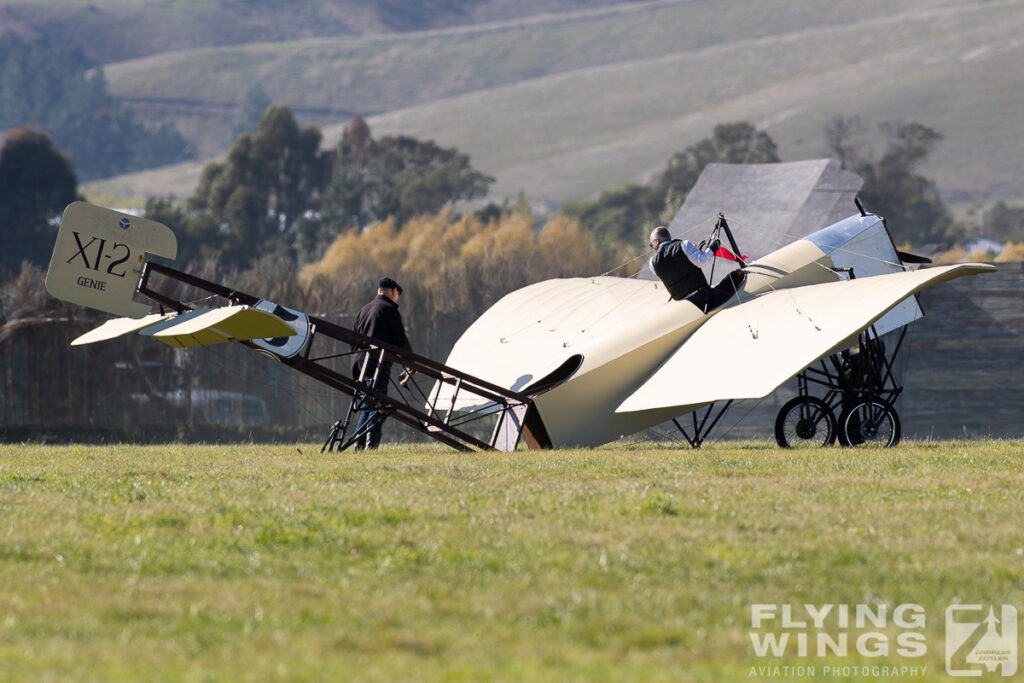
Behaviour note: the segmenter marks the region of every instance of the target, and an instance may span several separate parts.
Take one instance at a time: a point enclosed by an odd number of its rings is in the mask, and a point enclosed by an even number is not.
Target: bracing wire
[[[852,250],[837,246],[829,253],[836,252],[850,254],[896,268],[903,269],[904,264],[878,257],[865,254]],[[782,247],[787,239],[793,241],[806,238],[806,235],[799,235],[783,232],[778,232],[773,235],[774,246]],[[798,313],[805,316],[816,329],[821,329],[809,316],[802,312],[797,301],[790,292],[790,297]],[[834,269],[816,260],[811,263],[822,269],[838,275]],[[757,331],[747,318],[747,325],[753,337],[757,339]],[[778,291],[769,278],[765,285],[772,292]],[[744,315],[746,320],[746,311]]]
[[[332,398],[336,395],[335,391],[321,387],[299,386],[290,382],[278,383],[277,391],[291,398],[308,421],[317,422],[321,417],[314,412],[304,399]],[[753,404],[738,420],[732,421],[730,425],[723,424],[714,430],[724,438],[765,400],[761,399]],[[833,252],[856,254],[861,258],[900,268],[904,265],[883,258],[871,256],[840,247],[834,247]],[[585,331],[620,307],[632,301],[642,290],[638,290],[613,306],[583,328]],[[599,277],[607,276],[628,266],[641,259],[648,258],[653,251],[649,249],[603,273]],[[776,245],[782,245],[785,239],[797,240],[807,237],[780,232],[773,235]],[[682,235],[691,235],[702,226],[715,220],[710,218],[678,231]],[[799,304],[790,291],[789,296],[798,314],[803,315],[818,329],[817,323],[801,310]],[[744,309],[743,314],[752,336],[757,339],[757,332]],[[187,302],[193,306],[217,297],[217,295],[211,295]],[[529,327],[544,322],[542,319],[526,325],[512,334],[516,334]],[[216,367],[227,367],[220,359],[208,359]],[[834,273],[835,270],[817,261],[813,261],[814,265]],[[778,291],[769,278],[765,286],[771,291]],[[740,304],[746,302],[737,290],[734,295]],[[414,383],[414,388],[422,394],[422,388]],[[759,318],[754,321],[759,329]],[[671,440],[682,441],[669,435]]]
[[[610,276],[608,275],[628,266],[639,259],[648,258],[650,254],[653,250],[648,250],[640,254],[601,274],[598,277]],[[638,274],[633,274],[630,278],[636,278]]]
[[[725,440],[739,424],[745,421],[754,410],[758,409],[767,397],[763,397],[749,402],[751,404],[746,411],[729,425],[725,425],[724,420],[712,431],[717,439]]]
[[[581,332],[587,331],[594,325],[610,315],[623,306],[629,303],[642,292],[638,290],[589,322],[582,328]],[[640,254],[629,259],[596,277],[603,277],[628,266],[638,260],[648,258],[655,250],[649,248]],[[681,234],[689,236],[708,224],[717,221],[717,217],[705,219],[676,231]],[[543,318],[534,323],[530,323],[502,337],[504,342],[532,326],[543,322]],[[630,279],[638,279],[639,273],[630,276]]]
[[[615,267],[601,274],[600,276],[606,276],[629,265],[634,262],[640,259],[649,257],[653,253],[653,249],[647,249],[642,253],[629,259]],[[709,218],[685,227],[676,232],[688,237],[704,225],[717,220],[717,218],[713,219]],[[630,277],[635,279],[639,274],[635,274]]]
[[[199,304],[220,297],[220,295],[216,294],[210,294],[210,295],[202,297],[193,300],[182,302],[191,308],[195,308]]]

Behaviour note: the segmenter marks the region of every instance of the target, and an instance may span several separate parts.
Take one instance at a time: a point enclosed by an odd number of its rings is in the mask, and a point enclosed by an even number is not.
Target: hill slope
[[[0,36],[15,34],[30,38],[48,37],[59,39],[65,46],[81,48],[86,57],[96,63],[107,63],[184,49],[237,45],[260,41],[284,41],[315,37],[378,34],[419,30],[529,17],[541,13],[555,13],[616,3],[622,0],[416,0],[412,2],[395,2],[391,0],[304,0],[296,3],[273,0],[205,0],[201,2],[174,0],[0,0]]]
[[[706,0],[634,4],[520,22],[388,36],[305,41],[181,52],[108,66],[112,91],[153,108],[179,111],[179,121],[190,121],[189,107],[221,107],[227,112],[253,83],[263,83],[273,97],[326,126],[325,142],[333,144],[350,113],[381,112],[369,120],[376,135],[403,131],[468,151],[477,167],[497,176],[496,197],[525,190],[531,199],[555,202],[588,194],[657,172],[673,152],[707,135],[716,122],[747,119],[772,133],[787,160],[824,155],[823,125],[832,115],[858,115],[870,125],[898,118],[923,122],[947,136],[927,169],[951,199],[1024,197],[1024,180],[1016,172],[1024,158],[1019,112],[1024,110],[1024,39],[1024,0],[993,2],[913,1],[892,10],[891,3],[842,0],[808,10],[806,5],[788,0],[722,4]],[[190,194],[201,164],[116,180],[91,189],[110,192]]]

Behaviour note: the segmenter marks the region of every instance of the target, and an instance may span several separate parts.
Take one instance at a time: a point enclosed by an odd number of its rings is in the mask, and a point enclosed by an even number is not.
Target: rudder
[[[59,299],[126,317],[139,318],[150,312],[151,304],[134,300],[140,270],[146,253],[173,259],[176,255],[177,245],[174,233],[166,226],[158,222],[81,202],[73,202],[66,207],[58,233],[45,282],[47,290]]]

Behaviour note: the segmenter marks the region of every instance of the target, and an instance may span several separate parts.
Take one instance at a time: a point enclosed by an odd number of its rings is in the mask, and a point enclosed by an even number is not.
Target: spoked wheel
[[[830,446],[836,440],[836,422],[832,411],[826,402],[819,398],[798,396],[787,402],[779,412],[775,424],[776,443],[785,448],[814,446],[815,447]]]
[[[891,404],[880,398],[861,401],[842,412],[839,423],[839,437],[844,446],[860,446],[875,445],[883,447],[893,447],[899,442],[901,435],[901,424],[897,413]]]

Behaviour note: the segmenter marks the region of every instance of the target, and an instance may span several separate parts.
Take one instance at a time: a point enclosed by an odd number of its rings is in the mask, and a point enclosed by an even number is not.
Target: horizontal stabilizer
[[[633,393],[615,411],[621,413],[678,407],[681,413],[715,401],[760,398],[767,395],[814,362],[871,325],[905,298],[929,286],[958,277],[996,270],[995,266],[980,264],[961,264],[778,290],[720,311],[701,327]]]
[[[171,346],[178,347],[202,346],[232,341],[242,341],[269,338],[288,337],[296,334],[296,329],[271,313],[254,309],[248,306],[229,306],[221,308],[188,312],[142,330],[141,334],[153,337]]]
[[[107,321],[98,327],[80,336],[71,342],[71,346],[84,345],[108,340],[141,330],[174,317],[173,313],[162,314],[154,313],[138,319],[132,318],[118,318]]]

